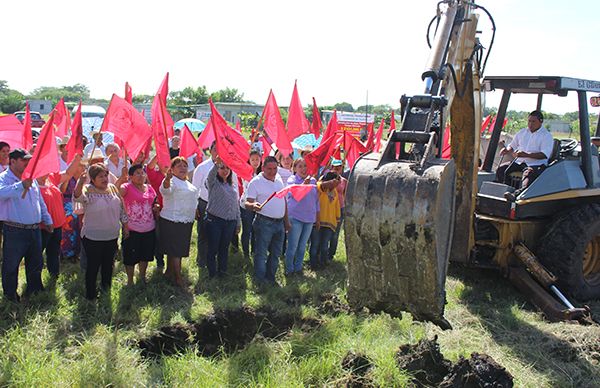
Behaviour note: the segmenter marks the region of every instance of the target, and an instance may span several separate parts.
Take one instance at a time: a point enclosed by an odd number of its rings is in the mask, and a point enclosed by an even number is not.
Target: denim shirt
[[[47,225],[52,225],[53,222],[41,195],[37,182],[34,180],[25,197],[26,198],[22,198],[24,188],[20,178],[19,178],[9,169],[0,174],[0,206],[4,207],[5,211],[5,219],[2,221],[7,221],[24,224],[36,224],[42,222]]]

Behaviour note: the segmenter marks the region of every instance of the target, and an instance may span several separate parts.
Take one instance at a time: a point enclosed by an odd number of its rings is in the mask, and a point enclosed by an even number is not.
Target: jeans
[[[321,266],[325,264],[330,260],[329,256],[330,248],[333,238],[335,232],[331,229],[326,227],[321,227],[319,230],[313,229],[311,236],[310,259],[310,263],[311,267],[317,267]]]
[[[220,276],[226,275],[228,258],[228,247],[237,226],[237,220],[226,220],[207,213],[205,225],[208,242],[207,256],[206,257],[209,277],[211,278],[217,275]],[[218,263],[217,261],[218,254]]]
[[[342,207],[341,211],[341,215],[338,224],[331,241],[329,251],[329,260],[333,260],[334,257],[337,250],[337,248],[339,237],[340,231],[342,227],[342,223],[344,219],[344,210]]]
[[[95,299],[97,291],[96,283],[99,270],[101,274],[101,289],[106,290],[111,287],[114,257],[117,251],[117,239],[105,241],[95,241],[83,237],[82,242],[87,254],[87,266],[85,275],[86,289],[86,299]]]
[[[294,218],[290,218],[291,229],[288,233],[288,243],[287,250],[285,254],[285,268],[286,274],[289,274],[302,271],[304,256],[309,238],[310,238],[313,227],[313,223],[308,223],[302,222]]]
[[[207,238],[205,225],[206,213],[207,202],[199,198],[197,207],[198,217],[196,225],[197,231],[197,256],[196,260],[199,267],[206,267],[206,260],[208,243]]]
[[[15,299],[17,295],[18,275],[18,270],[22,259],[25,258],[25,265],[27,285],[26,294],[43,290],[41,275],[43,264],[41,231],[38,229],[23,229],[10,226],[3,224],[3,251],[2,274],[2,284],[5,297]]]
[[[59,254],[60,256],[60,248],[62,237],[62,228],[55,228],[52,233],[42,230],[42,248],[46,253],[47,268],[51,275],[57,276],[59,275],[60,263]]]
[[[259,282],[267,281],[275,284],[275,277],[278,266],[278,259],[281,254],[283,245],[283,241],[285,233],[283,219],[279,220],[273,220],[257,215],[253,223],[253,231],[255,238],[254,266],[255,276]]]
[[[252,231],[252,226],[255,216],[255,212],[248,210],[243,207],[240,208],[241,215],[242,231],[241,235],[241,239],[242,249],[245,256],[249,256],[251,252],[251,249],[254,250],[255,242],[255,237]]]

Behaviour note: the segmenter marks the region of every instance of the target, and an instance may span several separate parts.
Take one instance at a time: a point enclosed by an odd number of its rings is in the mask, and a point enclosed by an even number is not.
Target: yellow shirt
[[[341,216],[341,209],[338,194],[336,190],[326,191],[322,189],[322,182],[318,182],[317,185],[318,189],[320,210],[319,216],[320,226],[329,228],[335,231]]]

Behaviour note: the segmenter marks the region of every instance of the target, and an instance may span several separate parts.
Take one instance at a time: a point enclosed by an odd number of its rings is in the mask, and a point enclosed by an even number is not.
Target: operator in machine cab
[[[528,119],[528,126],[520,130],[515,136],[508,147],[503,148],[500,153],[501,155],[512,154],[514,158],[512,162],[499,166],[496,173],[496,180],[501,183],[510,184],[510,174],[519,171],[523,173],[521,183],[521,188],[513,193],[509,192],[505,193],[505,199],[512,201],[536,179],[546,167],[553,150],[553,138],[551,134],[543,125],[543,114],[538,109],[530,113]]]

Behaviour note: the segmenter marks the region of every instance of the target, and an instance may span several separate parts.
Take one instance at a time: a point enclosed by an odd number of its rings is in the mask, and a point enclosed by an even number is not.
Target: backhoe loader
[[[581,79],[555,76],[495,77],[483,75],[492,44],[485,50],[478,37],[477,25],[482,11],[490,18],[495,32],[494,22],[487,10],[472,2],[456,0],[438,2],[437,14],[429,25],[436,25],[429,58],[422,76],[424,93],[401,97],[401,127],[391,133],[383,152],[365,154],[355,163],[349,177],[344,230],[348,263],[348,302],[354,307],[387,312],[396,315],[408,310],[417,320],[429,320],[444,328],[452,327],[444,317],[446,275],[449,261],[468,266],[497,269],[504,275],[551,320],[581,320],[589,316],[589,309],[574,307],[569,298],[581,301],[600,298],[600,174],[597,148],[591,144],[587,92],[600,92],[600,82]],[[494,159],[497,155],[500,136],[510,97],[520,93],[537,94],[537,109],[541,109],[544,95],[566,96],[573,93],[577,95],[579,115],[579,140],[557,140],[548,166],[532,184],[518,193],[514,201],[507,200],[504,194],[519,188],[516,176],[514,186],[494,182]],[[497,90],[503,93],[485,157],[480,161],[480,127],[482,120],[482,93]],[[448,121],[451,129],[451,159],[442,159],[442,140]]]

